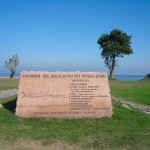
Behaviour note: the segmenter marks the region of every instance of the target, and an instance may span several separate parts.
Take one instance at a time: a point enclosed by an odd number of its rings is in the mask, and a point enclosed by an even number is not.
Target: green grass
[[[115,97],[123,100],[130,101],[141,104],[145,105],[149,105],[150,107],[150,80],[133,81],[128,81],[114,80],[110,80],[109,82],[110,84],[111,94]]]
[[[9,89],[18,88],[18,83],[19,79],[17,78],[9,79],[11,78],[0,78],[0,91],[3,90]]]
[[[106,149],[118,150],[122,149],[135,150],[149,150],[150,146],[150,116],[148,115],[133,109],[134,110],[130,111],[124,108],[118,103],[113,103],[113,116],[110,118],[103,118],[95,119],[91,118],[89,119],[85,118],[77,119],[62,119],[40,118],[19,118],[14,115],[15,101],[15,96],[0,100],[0,104],[1,102],[5,108],[0,109],[0,143],[6,148],[10,145],[13,147],[16,143],[22,139],[22,141],[39,142],[43,145],[46,146],[56,141],[59,141],[67,143],[71,145],[76,145],[84,149],[93,149],[97,150]]]

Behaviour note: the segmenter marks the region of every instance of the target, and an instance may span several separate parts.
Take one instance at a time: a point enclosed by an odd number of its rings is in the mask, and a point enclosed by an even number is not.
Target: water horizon
[[[115,78],[119,80],[129,80],[133,81],[140,80],[144,79],[146,77],[143,75],[114,75]]]

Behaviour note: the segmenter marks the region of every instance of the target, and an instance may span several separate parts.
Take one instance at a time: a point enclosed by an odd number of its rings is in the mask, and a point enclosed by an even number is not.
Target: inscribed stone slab
[[[92,117],[97,117],[97,118],[106,116],[110,117],[112,114],[112,110],[109,86],[108,81],[107,74],[104,72],[22,72],[20,76],[19,90],[18,95],[16,113],[17,116],[24,117],[62,117],[69,118]]]

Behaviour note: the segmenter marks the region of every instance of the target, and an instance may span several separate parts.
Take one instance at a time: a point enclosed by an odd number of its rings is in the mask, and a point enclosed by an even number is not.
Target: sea
[[[143,78],[146,76],[142,75],[114,75],[116,79],[121,80],[129,80],[133,81],[145,79]],[[5,76],[9,77],[11,75],[8,73],[0,73],[1,78],[2,77],[6,77]],[[14,76],[19,77],[20,75],[20,73],[16,73],[16,75]]]
[[[145,78],[145,76],[139,75],[115,75],[115,78],[119,80],[131,80],[132,81],[141,80]]]

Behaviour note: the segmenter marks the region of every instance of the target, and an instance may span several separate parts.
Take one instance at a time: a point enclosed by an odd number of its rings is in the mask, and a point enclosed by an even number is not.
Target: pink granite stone
[[[110,95],[110,91],[108,81],[107,74],[103,72],[22,72],[20,76],[19,90],[18,95],[16,113],[17,116],[24,117],[54,117],[61,118],[59,117],[71,118],[90,117],[94,117],[98,118],[108,116],[106,117],[111,117],[112,113],[112,108]]]

